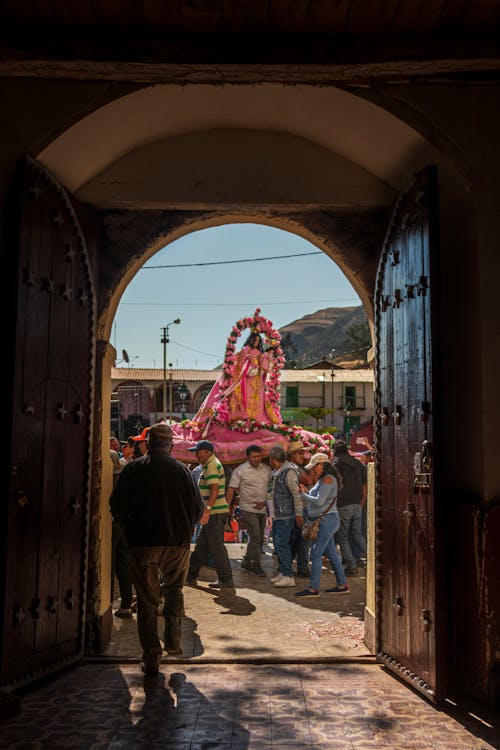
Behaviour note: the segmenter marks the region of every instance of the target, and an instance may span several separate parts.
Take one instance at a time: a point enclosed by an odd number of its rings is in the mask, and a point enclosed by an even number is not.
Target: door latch
[[[421,449],[414,454],[414,481],[413,486],[414,494],[428,494],[430,490],[432,477],[431,473],[432,467],[432,445],[428,440],[424,440]]]
[[[424,632],[429,632],[431,629],[431,625],[432,625],[430,617],[430,610],[426,609],[424,609],[423,611],[422,609],[422,614],[420,619],[422,622],[422,628]]]
[[[396,596],[393,605],[393,607],[397,616],[402,616],[403,612],[403,608],[402,597],[400,596]]]
[[[403,511],[403,516],[404,514],[406,518],[410,519],[414,516],[416,511],[414,503],[408,503],[407,509]]]
[[[20,507],[25,507],[28,503],[29,502],[27,497],[24,492],[25,491],[19,490],[15,492],[15,496]]]

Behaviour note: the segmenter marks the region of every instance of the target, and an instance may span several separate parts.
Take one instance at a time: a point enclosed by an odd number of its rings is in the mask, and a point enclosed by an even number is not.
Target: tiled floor
[[[363,641],[364,633],[365,575],[362,568],[359,576],[349,578],[351,593],[347,595],[322,594],[319,599],[297,599],[293,593],[307,587],[308,580],[296,578],[296,588],[278,589],[268,581],[276,570],[271,547],[266,547],[262,563],[268,577],[260,578],[240,569],[240,563],[246,548],[239,544],[228,544],[227,548],[231,558],[236,590],[218,591],[208,588],[208,581],[216,579],[215,570],[204,568],[197,587],[186,586],[184,590],[186,615],[183,625],[183,655],[191,661],[253,658],[283,660],[312,658],[317,659],[365,657],[370,654]],[[106,652],[109,657],[140,657],[141,651],[137,635],[135,616],[133,621],[114,618],[114,629],[112,641]],[[321,590],[335,585],[335,578],[327,566],[322,573]]]
[[[23,696],[21,715],[0,725],[0,750],[57,750],[61,748],[82,748],[86,750],[210,750],[250,750],[316,748],[323,750],[459,750],[500,748],[500,741],[494,729],[469,718],[459,718],[436,710],[377,665],[346,664],[314,665],[163,665],[159,678],[143,678],[138,666],[86,665],[70,670]]]
[[[182,659],[165,657],[159,678],[144,678],[137,663],[141,653],[135,620],[114,619],[113,641],[99,663],[87,663],[52,678],[43,685],[26,690],[21,697],[21,715],[0,725],[0,750],[57,750],[61,748],[81,748],[85,750],[211,750],[317,749],[322,750],[488,750],[500,747],[500,739],[493,721],[491,727],[461,710],[438,711],[374,662],[363,642],[364,575],[349,579],[351,593],[347,596],[324,595],[317,599],[298,600],[293,593],[308,584],[301,578],[296,589],[277,589],[268,581],[276,565],[269,548],[262,562],[269,576],[263,580],[241,570],[239,563],[245,548],[228,544],[234,573],[235,590],[219,591],[209,589],[206,582],[215,578],[214,570],[206,569],[197,587],[187,587]],[[333,575],[324,569],[321,589],[334,585]]]

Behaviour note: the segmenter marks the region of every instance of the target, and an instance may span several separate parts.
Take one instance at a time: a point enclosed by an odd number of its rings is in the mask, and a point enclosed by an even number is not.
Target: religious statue
[[[279,371],[283,363],[282,351],[279,346],[280,340],[278,332],[273,329],[272,324],[256,312],[253,317],[239,321],[233,329],[227,343],[223,371],[193,419],[194,423],[210,422],[214,419],[220,423],[231,424],[249,420],[263,424],[281,424],[281,417],[279,407]],[[235,351],[235,341],[245,327],[251,327],[251,332],[240,351]],[[267,336],[267,347],[264,351],[263,335]]]

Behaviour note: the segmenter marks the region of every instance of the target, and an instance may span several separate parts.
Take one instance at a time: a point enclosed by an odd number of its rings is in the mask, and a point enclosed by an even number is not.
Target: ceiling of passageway
[[[126,155],[144,146],[188,133],[226,129],[290,134],[327,150],[367,172],[387,188],[398,189],[405,185],[408,173],[432,159],[430,146],[418,133],[382,109],[341,89],[330,87],[296,86],[288,87],[277,83],[245,86],[185,86],[166,85],[145,88],[114,101],[81,120],[56,139],[38,157],[69,189],[77,191]]]
[[[497,0],[477,0],[466,3],[461,0],[428,0],[422,3],[411,0],[314,0],[194,0],[149,0],[145,2],[126,0],[119,2],[89,2],[85,0],[50,2],[46,0],[32,0],[28,3],[17,0],[3,0],[1,16],[4,24],[10,29],[45,31],[68,33],[79,31],[99,33],[123,33],[212,34],[216,33],[233,34],[263,33],[332,35],[430,33],[446,32],[489,31],[499,16]]]

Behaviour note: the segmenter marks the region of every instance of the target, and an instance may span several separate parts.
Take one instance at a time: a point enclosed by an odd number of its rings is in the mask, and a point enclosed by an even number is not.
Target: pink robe
[[[267,424],[281,424],[281,416],[278,409],[273,408],[266,397],[266,381],[271,362],[269,354],[245,345],[236,355],[232,381],[221,395],[222,385],[228,385],[223,372],[214,385],[193,419],[194,422],[201,422],[211,418],[216,410],[220,421],[232,423],[242,420],[251,419]]]

